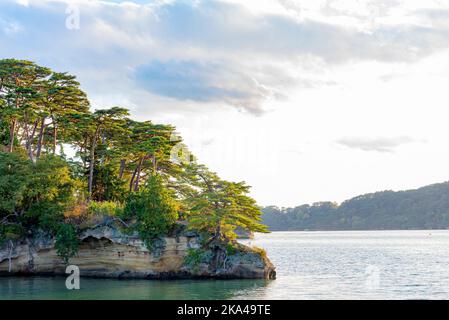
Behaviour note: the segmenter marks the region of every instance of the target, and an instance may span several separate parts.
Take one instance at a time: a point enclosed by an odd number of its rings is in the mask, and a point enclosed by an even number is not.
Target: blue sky
[[[305,1],[283,0],[164,1],[28,0],[6,0],[0,2],[0,58],[12,57],[32,60],[59,71],[66,71],[77,75],[95,108],[119,105],[130,108],[135,117],[173,123],[200,159],[228,179],[245,180],[254,187],[253,194],[261,204],[291,205],[322,200],[341,200],[361,193],[387,189],[401,189],[449,179],[446,167],[449,155],[441,146],[447,133],[443,121],[447,115],[444,103],[449,64],[449,22],[449,7],[437,1],[365,0],[311,0]],[[75,13],[79,13],[79,28],[67,28],[67,21]]]

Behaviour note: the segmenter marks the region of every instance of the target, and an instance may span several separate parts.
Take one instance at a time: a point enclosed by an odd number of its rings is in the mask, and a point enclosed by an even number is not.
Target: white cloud
[[[342,23],[332,18],[346,16],[362,21],[366,16],[380,17],[389,16],[388,2],[377,3],[356,1],[345,8],[335,1],[323,2],[317,6],[308,1],[298,7],[287,1],[281,2],[267,0],[262,3],[249,2],[244,6],[235,2],[203,1],[192,2],[180,1],[155,1],[142,4],[127,2],[89,1],[77,0],[81,14],[81,29],[76,31],[64,29],[62,22],[65,16],[65,6],[74,2],[61,1],[29,0],[26,7],[12,9],[12,4],[2,4],[1,16],[19,21],[26,32],[22,38],[17,37],[16,41],[28,52],[32,52],[29,58],[40,61],[53,61],[63,57],[71,62],[69,67],[83,79],[83,72],[88,68],[107,69],[112,78],[108,80],[118,86],[131,86],[132,70],[148,64],[167,63],[165,70],[169,70],[171,62],[176,60],[189,62],[193,65],[213,65],[217,68],[213,75],[213,83],[198,83],[197,88],[220,88],[219,102],[258,114],[269,108],[267,104],[273,99],[288,96],[283,92],[295,86],[306,87],[325,85],[331,82],[309,67],[317,63],[327,68],[356,61],[381,61],[386,62],[415,61],[449,46],[449,26],[432,27],[407,23],[393,26],[387,23],[373,22],[368,31],[349,23]],[[1,48],[0,54],[7,56],[16,53],[17,43]],[[18,24],[9,24],[2,29],[10,35],[18,31]],[[162,96],[177,100],[182,96],[167,89]],[[179,82],[178,89],[187,91],[193,84],[186,78],[185,83]],[[301,10],[301,20],[288,12],[284,7]],[[89,89],[95,91],[98,84],[84,80]],[[128,89],[140,94],[131,96],[146,95],[142,90],[146,87],[140,86],[140,90]],[[211,81],[210,77],[200,77],[196,81]],[[151,94],[159,95],[157,91],[147,87]],[[236,99],[236,91],[243,98]],[[268,13],[273,8],[277,14]]]
[[[28,6],[29,4],[29,0],[16,0],[17,3],[24,6]]]
[[[350,148],[357,149],[365,151],[388,152],[394,152],[396,148],[400,147],[402,145],[410,143],[417,142],[413,138],[405,136],[399,136],[397,137],[346,137],[336,140],[336,143],[344,146]]]

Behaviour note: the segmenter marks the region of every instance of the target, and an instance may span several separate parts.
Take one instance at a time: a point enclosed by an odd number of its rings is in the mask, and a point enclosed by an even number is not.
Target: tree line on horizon
[[[103,214],[114,216],[128,226],[139,233],[149,246],[154,238],[168,231],[178,220],[185,220],[191,228],[210,234],[211,239],[231,239],[235,238],[234,229],[238,226],[248,230],[265,232],[267,228],[260,223],[261,212],[254,199],[248,196],[249,188],[244,182],[230,182],[223,179],[196,160],[191,154],[185,159],[186,148],[173,126],[132,119],[128,109],[116,106],[92,111],[88,98],[73,74],[56,72],[29,61],[3,58],[0,62],[0,242],[7,242],[45,230],[55,236],[61,256],[72,257],[77,249],[76,236],[80,228],[74,218]],[[68,157],[65,151],[70,150],[76,156]],[[179,156],[178,161],[173,161],[173,152]]]
[[[311,205],[303,205],[292,208],[279,208],[275,206],[262,207],[262,222],[268,226],[271,231],[329,230],[391,230],[414,229],[449,229],[449,182],[426,186],[415,190],[399,191],[385,191],[361,195],[345,201],[339,205],[334,202],[318,202]]]

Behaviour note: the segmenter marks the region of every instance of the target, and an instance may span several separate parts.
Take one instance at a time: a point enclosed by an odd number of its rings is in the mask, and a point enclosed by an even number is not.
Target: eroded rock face
[[[210,261],[193,267],[185,264],[185,259],[190,250],[196,250],[200,247],[199,238],[195,233],[183,232],[175,236],[168,236],[158,240],[155,247],[151,253],[137,235],[128,235],[123,233],[118,229],[107,225],[84,231],[80,237],[81,242],[77,256],[70,259],[70,265],[76,265],[80,268],[81,276],[90,277],[163,279],[168,278],[192,278],[196,277],[215,278],[255,278],[275,279],[275,268],[267,258],[255,252],[239,252],[229,257],[220,257],[222,250],[211,249]],[[36,238],[17,241],[12,246],[7,243],[0,250],[0,275],[65,275],[66,265],[58,255],[54,246],[54,239],[44,236],[40,236]]]

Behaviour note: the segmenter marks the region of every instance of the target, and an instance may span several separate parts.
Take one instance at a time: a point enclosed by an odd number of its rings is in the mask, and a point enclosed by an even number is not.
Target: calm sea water
[[[277,267],[278,279],[273,281],[255,280],[241,280],[215,281],[211,280],[195,281],[184,280],[180,281],[112,280],[82,279],[80,291],[68,291],[65,287],[65,278],[0,278],[0,299],[449,299],[449,231],[378,231],[340,232],[275,232],[265,235],[256,235],[256,239],[243,242],[265,248],[270,258]]]

